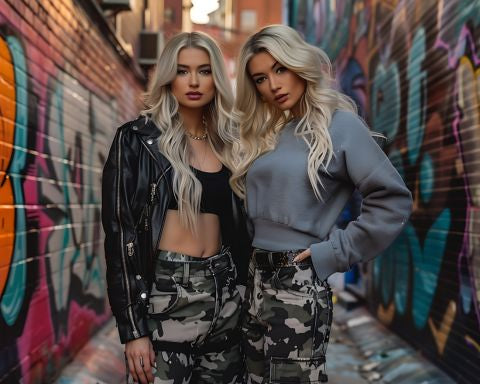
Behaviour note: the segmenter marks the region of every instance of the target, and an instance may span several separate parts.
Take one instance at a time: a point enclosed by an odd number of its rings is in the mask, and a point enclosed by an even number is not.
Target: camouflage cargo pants
[[[157,256],[154,284],[151,291],[148,322],[152,341],[156,354],[155,384],[216,383],[244,383],[244,361],[240,345],[239,324],[241,299],[236,287],[236,271],[229,252],[225,251],[218,255],[203,259],[196,258],[172,252],[158,251]]]
[[[257,265],[254,257],[250,266],[250,276],[247,288],[243,324],[245,339],[246,366],[248,374],[248,383],[283,383],[318,383],[327,381],[327,377],[323,369],[331,325],[333,305],[331,291],[327,283],[323,283],[318,280],[311,264],[291,264],[282,267],[262,266]]]

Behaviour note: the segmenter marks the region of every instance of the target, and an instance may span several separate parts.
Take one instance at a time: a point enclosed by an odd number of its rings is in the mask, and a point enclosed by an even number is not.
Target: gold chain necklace
[[[192,139],[197,140],[205,140],[207,137],[208,135],[206,130],[201,136],[197,136],[192,134],[189,132],[185,130],[185,134]]]
[[[202,115],[202,124],[204,127],[204,132],[201,136],[197,136],[192,134],[186,130],[185,129],[185,134],[189,137],[194,140],[206,140],[208,134],[207,133],[207,123],[206,119],[204,115]]]

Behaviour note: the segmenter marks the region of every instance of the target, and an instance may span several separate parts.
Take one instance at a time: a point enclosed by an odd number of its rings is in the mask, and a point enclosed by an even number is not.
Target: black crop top
[[[229,182],[230,173],[227,168],[223,165],[220,171],[214,172],[205,172],[192,167],[191,168],[195,175],[202,185],[202,192],[200,210],[201,213],[213,213],[221,217],[225,210],[225,207],[229,207],[231,203],[232,194]],[[178,210],[178,203],[176,198],[173,195],[169,203],[168,209]]]
[[[215,214],[219,217],[222,242],[223,245],[231,245],[233,241],[234,233],[232,206],[233,193],[229,184],[230,172],[224,165],[218,172],[205,172],[191,167],[195,175],[202,185],[202,192],[200,208],[200,213],[211,213]],[[174,196],[172,196],[168,205],[168,209],[178,210],[178,203]]]

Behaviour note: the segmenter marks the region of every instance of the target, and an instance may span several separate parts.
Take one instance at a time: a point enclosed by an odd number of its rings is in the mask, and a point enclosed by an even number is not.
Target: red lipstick
[[[203,95],[202,93],[193,91],[191,92],[186,93],[187,98],[190,100],[199,100]]]

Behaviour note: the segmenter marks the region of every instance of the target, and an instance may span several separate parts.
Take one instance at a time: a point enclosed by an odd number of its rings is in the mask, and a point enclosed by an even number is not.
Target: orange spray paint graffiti
[[[7,171],[13,152],[15,112],[15,102],[16,98],[14,80],[14,69],[10,52],[6,41],[0,38],[0,297],[2,296],[7,280],[12,257],[15,237],[15,213],[13,189]]]

